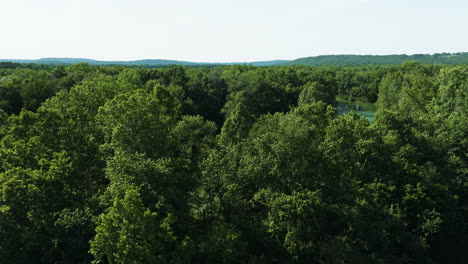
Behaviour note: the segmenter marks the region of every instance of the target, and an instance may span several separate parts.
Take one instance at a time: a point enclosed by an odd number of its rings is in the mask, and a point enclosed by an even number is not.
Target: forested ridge
[[[346,65],[351,66],[374,65],[394,65],[403,63],[409,61],[417,61],[421,63],[442,64],[449,64],[456,65],[461,64],[465,65],[468,64],[468,52],[461,52],[457,53],[446,53],[424,54],[418,54],[408,55],[404,54],[384,55],[324,55],[312,57],[301,58],[283,63],[283,65],[306,65],[310,66],[333,65]]]
[[[171,60],[151,59],[128,61],[103,61],[90,59],[76,58],[45,58],[28,60],[14,59],[0,59],[0,64],[7,62],[14,63],[41,65],[66,65],[82,63],[93,65],[115,66],[120,65],[128,67],[161,68],[168,67],[174,65],[197,67],[209,67],[233,65],[270,66],[285,66],[292,65],[315,66],[356,66],[379,65],[397,65],[409,61],[416,61],[422,63],[431,64],[464,65],[468,64],[468,52],[459,52],[457,53],[414,54],[412,55],[401,54],[383,55],[324,55],[287,60],[256,61],[250,62],[195,62]]]
[[[309,67],[303,66],[256,67],[244,65],[198,68],[181,66],[153,69],[78,64],[64,66],[0,63],[0,263],[11,263],[465,263],[468,258],[468,65],[452,66],[406,62],[400,65],[386,66]],[[356,113],[337,115],[337,97],[341,100],[359,100],[378,104],[378,110],[372,123]]]

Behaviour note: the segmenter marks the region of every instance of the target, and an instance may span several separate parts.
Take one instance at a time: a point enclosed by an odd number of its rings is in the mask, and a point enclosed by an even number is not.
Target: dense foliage
[[[19,64],[2,64],[0,70],[0,257],[2,263],[456,263],[465,263],[468,255],[468,67],[431,65],[408,62],[398,66],[331,67],[278,67],[228,66],[209,68],[192,68],[177,66],[162,69],[92,66],[85,64],[51,67],[23,67]],[[377,103],[379,109],[373,123],[355,113],[336,115],[336,97],[347,100],[358,99]]]

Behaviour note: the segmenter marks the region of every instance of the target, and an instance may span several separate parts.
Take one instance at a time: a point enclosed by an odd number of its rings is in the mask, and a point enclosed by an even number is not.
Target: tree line
[[[435,65],[408,62],[394,66],[330,67],[283,66],[279,67],[227,66],[203,68],[176,66],[159,69],[132,68],[121,66],[91,66],[86,64],[41,67],[0,64],[0,258],[5,263],[461,263],[468,259],[468,155],[468,67]],[[376,102],[378,111],[372,123],[356,113],[337,115],[336,98]]]
[[[324,55],[312,57],[301,58],[284,63],[281,65],[304,65],[311,66],[334,65],[362,66],[365,65],[389,65],[391,64],[396,65],[411,61],[416,61],[421,63],[432,64],[468,65],[468,52],[459,52],[457,53],[437,53],[433,54],[393,55]]]

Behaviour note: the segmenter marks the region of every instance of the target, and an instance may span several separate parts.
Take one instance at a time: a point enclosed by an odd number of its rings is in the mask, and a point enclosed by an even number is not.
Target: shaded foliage
[[[282,67],[224,66],[209,68],[194,68],[179,66],[152,69],[118,66],[92,66],[85,64],[51,67],[0,63],[0,257],[3,263],[457,263],[466,263],[468,240],[468,129],[468,68],[464,66],[423,65],[414,61],[395,66],[325,67],[286,66]],[[337,99],[377,102],[378,110],[373,123],[353,112],[339,116],[335,107]]]

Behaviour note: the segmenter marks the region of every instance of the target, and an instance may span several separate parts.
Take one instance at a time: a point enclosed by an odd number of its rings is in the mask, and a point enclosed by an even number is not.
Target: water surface
[[[377,108],[375,104],[356,101],[338,101],[337,110],[339,115],[345,114],[350,112],[353,111],[367,118],[371,123],[374,119],[374,117],[376,110],[377,112]]]

